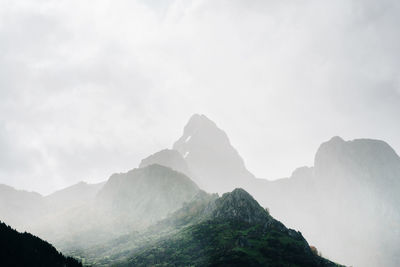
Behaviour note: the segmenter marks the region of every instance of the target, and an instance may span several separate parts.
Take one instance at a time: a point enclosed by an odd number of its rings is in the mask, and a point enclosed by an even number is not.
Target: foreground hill
[[[236,189],[232,192],[225,194],[221,197],[200,192],[195,199],[159,223],[148,228],[146,232],[140,233],[132,233],[87,251],[76,251],[74,256],[81,257],[88,263],[97,266],[107,266],[111,264],[115,266],[269,266],[338,266],[313,252],[301,233],[287,228],[281,223],[272,217],[243,189]]]
[[[337,265],[314,254],[300,232],[288,229],[281,223],[273,218],[243,189],[236,189],[211,202],[204,210],[203,219],[199,222],[185,227],[176,234],[165,239],[160,240],[138,250],[129,261],[120,264],[130,266],[165,266],[169,265],[182,266],[309,266],[337,266]]]
[[[0,266],[9,267],[31,266],[52,267],[68,267],[83,266],[77,261],[70,257],[65,257],[54,248],[53,246],[37,237],[27,233],[20,233],[0,221]]]

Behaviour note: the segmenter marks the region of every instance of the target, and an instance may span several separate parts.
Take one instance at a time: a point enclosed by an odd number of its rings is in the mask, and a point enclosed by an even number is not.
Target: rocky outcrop
[[[212,214],[212,217],[217,219],[232,220],[236,220],[253,224],[259,223],[263,224],[268,222],[270,218],[269,214],[257,203],[251,195],[241,188],[238,188],[229,193],[226,193],[220,198],[215,201],[215,209]]]

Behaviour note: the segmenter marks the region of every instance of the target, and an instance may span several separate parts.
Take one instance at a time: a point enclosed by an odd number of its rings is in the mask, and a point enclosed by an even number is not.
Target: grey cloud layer
[[[196,1],[95,1],[2,1],[0,6],[0,182],[45,193],[80,180],[97,181],[116,171],[122,171],[135,167],[141,158],[171,144],[180,134],[185,121],[195,112],[205,113],[225,129],[253,172],[259,176],[271,178],[286,176],[297,166],[311,163],[318,144],[334,135],[341,135],[346,138],[368,137],[384,139],[400,151],[398,117],[400,113],[399,38],[398,30],[400,9],[397,1]]]

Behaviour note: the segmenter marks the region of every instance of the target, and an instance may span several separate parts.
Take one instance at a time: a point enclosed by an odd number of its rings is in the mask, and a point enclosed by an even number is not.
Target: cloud
[[[289,175],[298,165],[312,165],[313,155],[319,144],[334,135],[341,135],[346,138],[368,137],[384,139],[399,150],[397,118],[399,113],[399,37],[397,33],[399,5],[396,1],[269,1],[217,1],[203,0],[181,1],[74,1],[31,0],[27,1],[0,1],[0,120],[3,134],[2,147],[7,146],[1,155],[5,163],[19,155],[29,167],[17,169],[19,164],[9,164],[2,168],[0,182],[47,193],[57,188],[82,180],[96,181],[107,178],[110,174],[135,167],[142,157],[168,146],[179,136],[186,121],[193,112],[205,113],[225,129],[253,172],[260,177],[276,178]]]

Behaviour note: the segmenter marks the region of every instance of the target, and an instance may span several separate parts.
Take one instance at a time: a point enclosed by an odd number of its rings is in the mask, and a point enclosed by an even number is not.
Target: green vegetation
[[[98,247],[82,252],[77,251],[72,255],[79,255],[86,263],[98,266],[252,266],[337,266],[337,265],[319,256],[313,251],[300,233],[287,228],[281,223],[273,218],[243,189],[236,189],[232,192],[225,194],[219,198],[215,195],[210,195],[200,191],[194,201],[185,204],[183,208],[171,214],[168,218],[149,228],[144,232],[135,232]]]
[[[336,266],[335,264],[313,254],[307,243],[300,234],[294,231],[286,229],[282,224],[275,220],[267,226],[259,224],[252,225],[248,223],[238,221],[208,220],[203,222],[186,228],[173,237],[168,238],[154,243],[147,247],[141,249],[136,252],[132,259],[127,262],[120,264],[120,266],[153,266]]]

